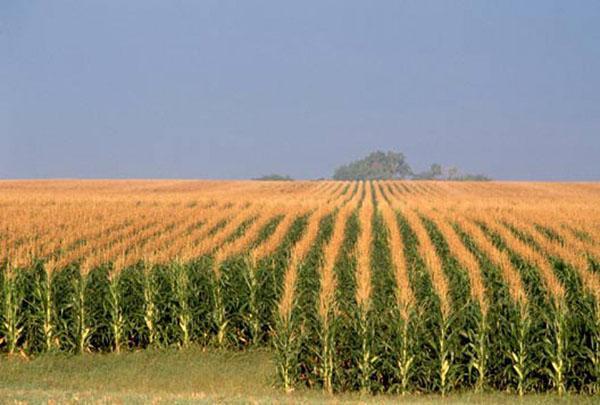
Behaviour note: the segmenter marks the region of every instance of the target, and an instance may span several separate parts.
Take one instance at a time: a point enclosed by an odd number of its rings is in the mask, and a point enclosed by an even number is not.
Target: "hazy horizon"
[[[279,172],[300,179],[330,177],[336,167],[376,150],[402,151],[415,171],[425,170],[433,162],[502,180],[599,181],[600,169],[600,2],[520,1],[494,2],[384,1],[373,3],[355,1],[281,2],[195,1],[118,0],[80,2],[65,0],[49,2],[8,0],[0,3],[0,179],[36,178],[243,179]]]

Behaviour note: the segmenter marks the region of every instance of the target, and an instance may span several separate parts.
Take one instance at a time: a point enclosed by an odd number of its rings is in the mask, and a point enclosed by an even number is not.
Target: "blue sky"
[[[12,0],[0,1],[0,178],[51,177],[245,178],[278,171],[299,178],[330,176],[336,166],[377,149],[403,151],[417,171],[434,162],[457,165],[468,172],[483,172],[497,179],[600,180],[600,1],[298,1]]]

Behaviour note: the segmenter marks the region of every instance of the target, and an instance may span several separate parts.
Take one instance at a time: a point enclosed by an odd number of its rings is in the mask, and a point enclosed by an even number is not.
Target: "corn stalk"
[[[39,305],[36,309],[41,320],[41,328],[43,344],[43,351],[47,352],[57,348],[55,320],[55,310],[52,292],[52,274],[48,269],[44,269],[42,273],[35,283],[33,292]]]
[[[23,300],[23,296],[18,283],[15,269],[6,268],[2,285],[3,289],[3,322],[2,326],[4,338],[7,346],[7,350],[9,354],[14,354],[18,346],[18,343],[22,336],[24,328],[22,324],[21,304]]]
[[[111,268],[108,278],[108,301],[107,303],[110,320],[110,326],[113,337],[113,351],[119,354],[123,345],[125,322],[123,314],[119,281],[119,274],[115,274]]]
[[[189,284],[189,280],[185,265],[178,263],[176,263],[173,269],[174,283],[173,283],[177,304],[176,316],[180,333],[180,345],[183,347],[188,347],[190,343],[190,332],[192,317],[188,300]]]
[[[484,312],[477,321],[477,326],[476,330],[469,333],[470,341],[469,346],[472,358],[469,367],[476,370],[477,374],[477,379],[475,385],[475,392],[481,392],[484,390],[486,383],[486,377],[488,369],[488,364],[489,354],[488,350],[489,328],[486,314]]]
[[[333,379],[334,375],[335,355],[335,335],[334,326],[330,319],[322,319],[320,323],[319,335],[320,343],[320,352],[318,353],[319,361],[318,371],[322,381],[324,391],[332,395],[334,391]]]
[[[600,394],[600,302],[596,300],[595,304],[593,318],[591,342],[591,347],[587,350],[587,354],[591,367],[591,371],[593,380],[591,389],[591,393],[595,395]]]
[[[85,303],[87,274],[86,272],[79,272],[78,277],[74,277],[72,280],[74,293],[71,298],[74,311],[75,334],[76,352],[80,354],[87,350],[90,336],[91,336],[91,329],[88,325],[88,316]]]
[[[291,315],[282,316],[278,313],[273,341],[276,354],[277,371],[286,392],[292,392],[294,388],[297,378],[297,369],[298,355],[300,347],[300,342]]]
[[[545,351],[550,362],[550,366],[548,373],[553,385],[556,389],[558,395],[564,395],[566,388],[565,383],[565,379],[567,343],[566,306],[564,301],[560,301],[551,309],[552,319],[550,323],[550,328],[551,336],[547,336],[544,340]]]
[[[531,369],[531,365],[528,353],[527,341],[531,326],[531,321],[529,315],[525,306],[520,306],[518,316],[513,326],[513,336],[515,343],[514,350],[509,351],[509,356],[512,362],[512,369],[516,375],[517,383],[517,391],[519,396],[523,396],[525,392],[529,373]]]
[[[439,386],[442,396],[445,396],[450,387],[450,374],[454,358],[454,354],[450,347],[450,319],[442,314],[441,320],[439,326],[439,334],[437,338],[437,351],[439,364],[438,365]]]
[[[369,394],[372,390],[372,381],[371,379],[375,370],[375,362],[379,359],[372,352],[372,343],[374,339],[373,328],[371,322],[369,322],[368,312],[367,308],[361,305],[358,310],[358,328],[360,339],[360,350],[358,366],[359,374],[359,383],[361,394]]]
[[[221,277],[216,274],[212,278],[212,288],[213,302],[214,304],[212,312],[212,317],[216,330],[215,342],[217,347],[222,348],[226,345],[227,331],[229,320],[227,319],[226,310],[223,298],[223,293]]]
[[[156,308],[156,297],[158,293],[156,283],[154,279],[152,269],[149,265],[145,265],[144,269],[143,282],[144,312],[144,321],[147,329],[148,337],[148,345],[151,347],[156,345],[158,334],[156,328],[157,311]]]
[[[247,309],[244,315],[245,324],[248,326],[250,335],[249,345],[257,344],[260,340],[261,323],[260,320],[260,311],[257,298],[259,286],[257,275],[256,260],[246,260],[245,267],[244,265],[245,271],[243,275],[249,294],[248,296]]]
[[[413,373],[413,369],[415,357],[411,350],[411,346],[412,342],[411,335],[409,332],[409,319],[406,317],[400,321],[400,346],[399,354],[396,365],[397,369],[397,378],[399,381],[399,389],[401,394],[404,395],[409,392],[410,379]]]

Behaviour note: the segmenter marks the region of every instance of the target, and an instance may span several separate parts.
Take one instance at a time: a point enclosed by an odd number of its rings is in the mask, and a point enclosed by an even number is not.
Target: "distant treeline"
[[[452,166],[445,168],[436,163],[432,164],[428,170],[421,172],[414,172],[406,160],[405,155],[399,152],[388,151],[388,152],[377,151],[371,153],[366,157],[341,166],[336,169],[333,175],[333,179],[338,180],[362,180],[395,179],[434,180],[463,181],[488,181],[492,179],[482,174],[475,174],[461,173],[457,167]]]
[[[269,175],[264,175],[260,177],[255,178],[252,180],[265,181],[291,181],[294,179],[289,176],[290,175],[271,174],[267,174]]]
[[[414,172],[408,163],[403,153],[391,151],[386,152],[380,151],[375,151],[363,158],[338,167],[334,172],[332,178],[335,180],[372,180],[401,179],[424,180],[470,181],[487,181],[491,180],[488,176],[481,174],[475,174],[463,173],[455,166],[444,167],[437,163],[431,164],[430,169],[420,172]],[[294,179],[288,175],[283,175],[274,173],[255,178],[252,180],[265,181],[293,181]]]

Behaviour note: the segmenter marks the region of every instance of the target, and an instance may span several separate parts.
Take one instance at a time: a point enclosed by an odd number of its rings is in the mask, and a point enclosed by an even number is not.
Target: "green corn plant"
[[[480,317],[477,320],[477,325],[475,331],[471,330],[468,332],[469,338],[469,347],[471,354],[471,359],[469,367],[476,370],[477,374],[477,379],[475,383],[475,392],[481,392],[485,388],[486,382],[486,378],[488,371],[488,364],[489,354],[488,350],[489,328],[486,313],[482,313]]]
[[[566,304],[561,300],[552,307],[551,314],[552,318],[550,322],[550,330],[551,336],[547,336],[544,340],[544,347],[550,363],[550,367],[547,371],[553,385],[556,389],[558,395],[563,395],[566,389],[565,382],[565,372],[567,365],[567,357],[566,359],[568,337],[567,333],[566,316]]]
[[[56,319],[55,308],[52,291],[52,272],[53,268],[52,264],[46,264],[44,268],[34,284],[34,288],[33,293],[35,297],[35,302],[40,304],[35,310],[41,321],[42,342],[43,344],[42,350],[48,352],[58,348],[57,341],[55,319]]]
[[[110,328],[112,333],[113,343],[113,351],[120,354],[123,344],[124,336],[125,322],[123,314],[120,290],[120,275],[118,271],[114,269],[110,269],[107,275],[108,277],[108,294],[107,307],[110,319]]]
[[[512,362],[512,369],[516,376],[517,384],[517,391],[519,396],[523,396],[527,387],[528,376],[531,370],[531,361],[528,352],[528,336],[530,332],[531,325],[531,321],[526,307],[523,305],[519,307],[519,313],[517,318],[512,326],[513,331],[514,345],[513,349],[509,352],[509,356]]]
[[[176,311],[177,322],[180,334],[180,346],[187,347],[190,345],[190,333],[192,318],[188,298],[189,284],[189,280],[186,266],[178,262],[173,264],[172,269],[174,291],[177,302]]]
[[[178,314],[179,312],[179,303],[178,292],[175,290],[177,285],[176,280],[176,276],[173,274],[175,270],[173,263],[158,264],[154,268],[154,276],[158,293],[156,297],[156,329],[158,333],[158,337],[161,347],[167,347],[174,344],[181,345],[181,333]]]
[[[81,272],[79,277],[73,280],[75,292],[73,306],[75,310],[77,349],[77,353],[82,353],[88,349],[88,342],[92,332],[88,324],[88,315],[86,309],[85,300],[86,296],[85,293],[86,287],[87,273]]]
[[[372,390],[372,376],[375,370],[375,364],[378,359],[378,357],[373,354],[372,347],[372,343],[374,339],[373,326],[369,319],[369,314],[367,308],[359,305],[358,314],[358,330],[360,338],[360,350],[358,358],[359,383],[361,394],[369,394]]]
[[[188,295],[188,302],[189,310],[192,315],[191,332],[191,340],[197,342],[203,346],[209,343],[213,337],[212,322],[211,316],[213,305],[211,291],[212,286],[211,279],[212,272],[211,263],[208,257],[204,257],[187,263],[188,269],[188,284],[189,288]]]
[[[335,330],[333,322],[329,319],[320,319],[319,338],[319,343],[320,343],[318,356],[319,362],[317,369],[322,381],[324,391],[332,395],[334,391],[334,384],[333,384],[335,365]]]
[[[275,329],[274,327],[273,345],[276,355],[276,361],[277,373],[282,382],[285,392],[292,392],[297,381],[298,355],[300,348],[300,340],[290,311],[287,315],[281,315],[277,310]]]
[[[3,292],[3,314],[4,314],[2,326],[4,338],[7,348],[8,354],[14,354],[17,349],[19,341],[22,336],[24,331],[21,307],[24,298],[17,279],[16,270],[7,265],[5,271],[2,284]]]
[[[71,297],[71,305],[74,311],[75,339],[75,346],[76,352],[80,354],[86,351],[89,346],[89,341],[91,334],[91,329],[88,325],[88,316],[86,308],[86,292],[87,270],[80,270],[75,277],[71,280],[74,293]]]
[[[214,304],[212,312],[212,318],[214,326],[216,330],[215,343],[217,347],[222,348],[226,346],[227,333],[229,321],[227,317],[225,305],[223,298],[223,290],[222,279],[219,272],[218,274],[213,274],[212,281],[212,299]]]
[[[245,323],[249,330],[249,344],[253,345],[260,342],[261,323],[260,310],[258,303],[259,287],[259,282],[257,276],[257,268],[256,261],[251,258],[246,258],[244,265],[244,271],[243,275],[246,286],[248,290],[247,307],[244,315],[243,315]]]
[[[595,395],[600,394],[600,301],[595,302],[593,317],[591,343],[591,347],[587,349],[586,353],[589,360],[592,377],[591,393]]]
[[[450,346],[450,326],[451,320],[448,318],[442,315],[439,327],[439,333],[437,339],[438,369],[439,387],[442,397],[446,395],[450,388],[450,374],[453,366],[454,354]]]
[[[148,344],[151,348],[158,344],[158,333],[156,328],[157,316],[156,309],[157,285],[154,278],[154,273],[151,265],[146,263],[145,262],[143,269],[143,287],[144,309],[144,322],[147,329],[148,337]]]
[[[148,331],[146,327],[144,318],[145,310],[144,287],[144,272],[143,263],[140,262],[124,268],[119,273],[120,310],[123,318],[123,349],[134,348],[139,348],[148,345]]]
[[[409,328],[409,323],[410,321],[408,317],[405,317],[398,322],[400,342],[399,354],[396,363],[397,374],[396,378],[399,382],[399,390],[402,395],[404,395],[410,391],[410,381],[413,371],[415,357],[411,349],[413,341]]]
[[[595,394],[600,394],[600,301],[595,301],[594,322],[592,326],[593,330],[592,339],[592,347],[589,353],[589,357],[593,368],[593,374],[594,380],[592,392]]]

